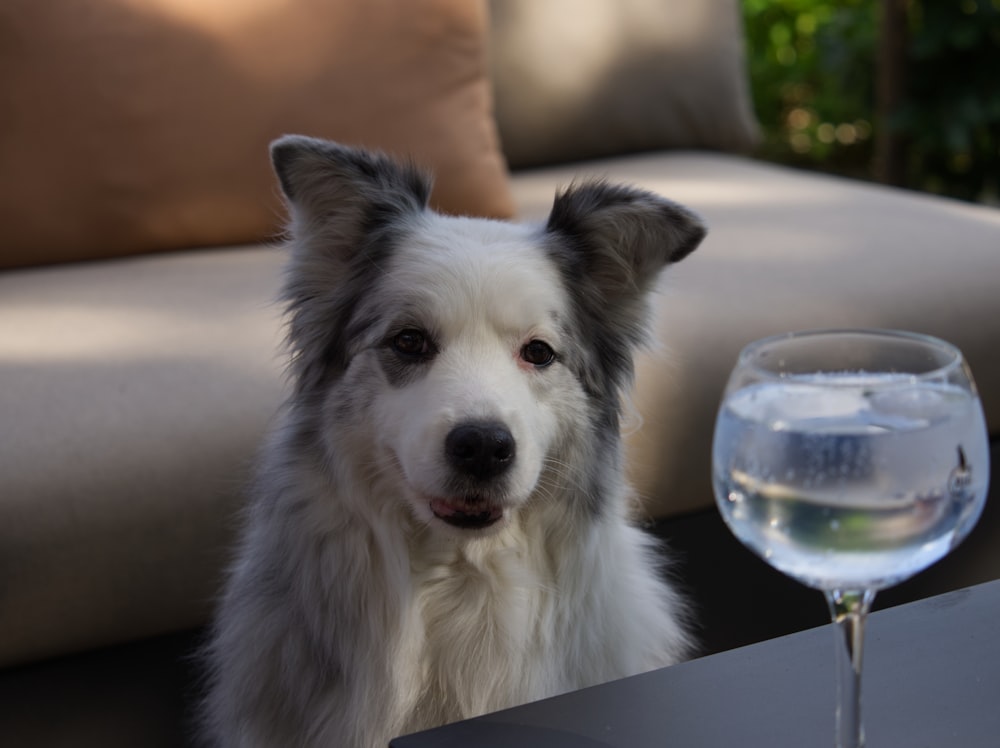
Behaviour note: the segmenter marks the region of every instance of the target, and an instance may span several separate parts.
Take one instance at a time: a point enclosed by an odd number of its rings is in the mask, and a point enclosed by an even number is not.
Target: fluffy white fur
[[[693,249],[704,231],[691,215],[656,196],[601,185],[568,193],[546,228],[441,216],[425,208],[428,184],[412,171],[377,156],[306,138],[288,137],[274,145],[275,165],[292,210],[295,248],[287,282],[296,391],[264,448],[241,546],[220,608],[210,652],[211,686],[205,709],[207,734],[219,745],[385,748],[391,737],[678,662],[687,650],[683,606],[662,575],[661,556],[649,537],[630,523],[631,494],[623,481],[617,429],[618,398],[632,367],[604,349],[630,350],[644,322],[645,294],[661,266]],[[516,446],[492,456],[503,464],[488,474],[462,474],[444,446],[457,425],[499,424]],[[566,280],[581,271],[589,279],[578,289]]]

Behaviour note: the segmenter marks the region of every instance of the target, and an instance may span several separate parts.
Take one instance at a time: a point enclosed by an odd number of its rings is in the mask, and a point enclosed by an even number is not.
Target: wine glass
[[[773,567],[802,583],[824,592],[834,621],[838,655],[837,747],[856,748],[865,744],[860,713],[861,661],[865,619],[877,591],[902,581],[943,557],[965,538],[982,513],[989,476],[988,440],[984,417],[972,377],[960,351],[949,343],[925,335],[885,330],[830,330],[793,333],[753,342],[742,351],[728,382],[716,423],[713,447],[713,487],[722,516],[736,537]]]

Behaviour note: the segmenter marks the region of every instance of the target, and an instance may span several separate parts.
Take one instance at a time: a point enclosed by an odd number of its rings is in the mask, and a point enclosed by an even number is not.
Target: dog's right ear
[[[327,377],[340,375],[348,360],[347,330],[354,307],[371,283],[372,275],[381,272],[378,259],[386,241],[391,241],[393,230],[405,225],[406,219],[425,210],[432,182],[414,166],[402,165],[381,154],[344,146],[329,141],[294,135],[280,138],[271,144],[271,161],[290,209],[292,248],[283,292],[290,318],[288,332],[298,390],[318,390]]]
[[[350,224],[360,227],[411,212],[419,212],[427,206],[431,189],[431,180],[413,165],[397,163],[384,154],[348,147],[326,140],[298,135],[286,135],[274,141],[270,148],[273,167],[292,212],[293,224],[338,223],[342,235],[351,235]]]

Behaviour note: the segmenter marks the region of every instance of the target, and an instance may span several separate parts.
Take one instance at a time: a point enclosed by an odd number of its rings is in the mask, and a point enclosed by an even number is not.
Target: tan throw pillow
[[[742,25],[737,0],[492,0],[491,48],[496,114],[504,151],[512,168],[664,148],[699,148],[733,151],[749,150],[757,139],[757,125],[752,109],[745,64]]]
[[[0,6],[0,268],[268,239],[280,228],[282,211],[266,148],[273,137],[294,132],[373,147],[413,159],[437,175],[432,204],[447,212],[505,217],[513,212],[507,174],[496,136],[486,60],[488,13],[485,2],[468,0],[247,0],[234,2],[184,0],[5,0]]]

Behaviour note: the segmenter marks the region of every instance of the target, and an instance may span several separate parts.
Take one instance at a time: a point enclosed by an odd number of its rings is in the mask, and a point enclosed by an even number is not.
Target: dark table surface
[[[833,628],[827,625],[648,673],[394,740],[391,748],[630,748],[762,746],[769,748],[830,748],[833,744],[835,696]],[[997,580],[871,614],[867,632],[862,690],[863,718],[869,748],[997,748],[1000,744],[1000,584]]]

